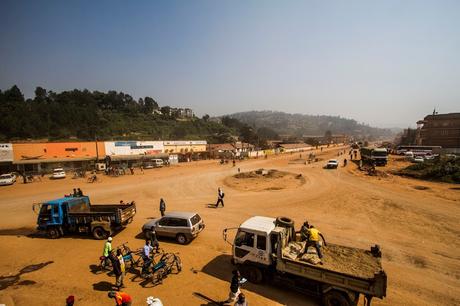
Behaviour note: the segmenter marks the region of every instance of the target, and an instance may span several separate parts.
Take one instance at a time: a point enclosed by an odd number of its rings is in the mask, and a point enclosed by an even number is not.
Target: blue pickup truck
[[[134,202],[127,204],[118,204],[92,205],[88,196],[75,197],[71,196],[64,197],[38,204],[34,204],[33,209],[38,214],[37,223],[37,230],[46,232],[49,238],[55,239],[63,236],[68,233],[81,233],[92,234],[95,239],[105,239],[114,232],[122,228],[132,221],[136,212],[136,206]]]

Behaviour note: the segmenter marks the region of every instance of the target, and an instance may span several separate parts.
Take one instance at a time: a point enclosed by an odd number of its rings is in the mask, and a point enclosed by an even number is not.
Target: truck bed
[[[333,244],[329,244],[322,248],[323,255],[322,264],[313,264],[303,261],[299,256],[299,242],[291,242],[282,251],[277,261],[277,270],[330,285],[348,289],[358,293],[380,298],[386,296],[387,277],[381,266],[380,258],[374,257],[370,251]]]
[[[356,248],[333,244],[328,244],[322,247],[321,250],[323,254],[322,264],[312,264],[301,259],[300,253],[303,249],[304,242],[290,242],[288,246],[283,249],[282,255],[283,259],[291,260],[303,265],[308,265],[317,268],[335,272],[363,279],[372,280],[376,274],[383,270],[380,259],[373,256],[370,251]]]
[[[98,220],[102,220],[111,221],[119,224],[123,224],[133,218],[136,213],[136,204],[107,204],[89,205],[89,211],[87,205],[81,204],[83,205],[78,205],[72,206],[72,208],[69,212],[69,217],[78,218],[78,223],[84,222],[84,223],[88,222],[93,219]]]

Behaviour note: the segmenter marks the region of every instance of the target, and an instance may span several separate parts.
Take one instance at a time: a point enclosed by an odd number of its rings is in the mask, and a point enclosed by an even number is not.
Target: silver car
[[[170,212],[165,214],[165,216],[150,221],[144,224],[142,228],[145,238],[150,239],[150,231],[152,227],[154,227],[157,237],[166,237],[175,238],[176,241],[181,244],[185,244],[194,238],[205,228],[205,224],[199,214],[191,212]]]

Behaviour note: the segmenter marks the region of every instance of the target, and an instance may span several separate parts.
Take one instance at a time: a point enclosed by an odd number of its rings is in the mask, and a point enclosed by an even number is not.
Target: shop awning
[[[78,157],[80,158],[61,158],[41,159],[30,159],[13,161],[13,164],[30,164],[51,163],[56,163],[71,162],[92,161],[96,160],[96,158],[94,157],[86,157],[88,158],[82,157]]]
[[[109,157],[111,161],[119,161],[138,160],[142,160],[161,159],[165,159],[169,158],[169,155],[165,153],[158,153],[160,154],[144,155],[116,155],[106,156]]]

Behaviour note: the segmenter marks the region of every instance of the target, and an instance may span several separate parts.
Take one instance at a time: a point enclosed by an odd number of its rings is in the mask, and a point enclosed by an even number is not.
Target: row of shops
[[[107,166],[124,167],[138,167],[147,165],[158,158],[166,162],[172,164],[182,161],[189,161],[207,158],[207,141],[193,140],[191,141],[138,141],[70,142],[50,143],[46,142],[38,143],[14,143],[0,144],[0,173],[15,171],[31,173],[47,173],[58,167],[66,169],[95,169],[96,164],[103,164]]]
[[[147,168],[153,165],[159,159],[168,164],[174,164],[180,162],[186,162],[211,158],[230,159],[258,158],[273,154],[301,152],[313,149],[310,145],[303,143],[279,143],[273,144],[271,149],[260,150],[248,143],[240,142],[217,144],[209,144],[205,141],[199,140],[187,140],[183,141],[123,141],[67,142],[52,143],[48,142],[32,143],[14,143],[0,144],[0,173],[14,172],[38,174],[49,173],[55,168],[63,168],[68,171],[78,169],[85,170],[102,169],[111,167],[120,168],[142,167]]]

